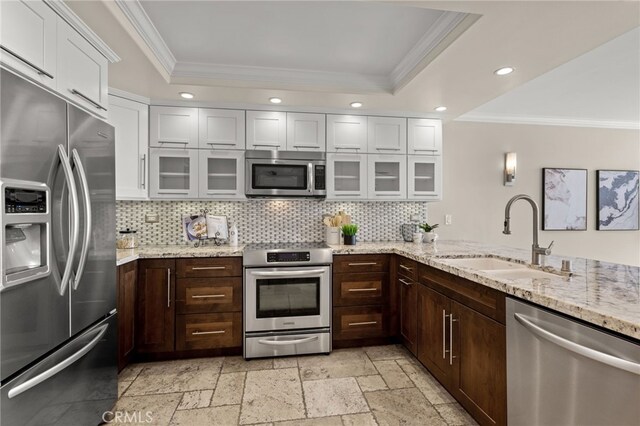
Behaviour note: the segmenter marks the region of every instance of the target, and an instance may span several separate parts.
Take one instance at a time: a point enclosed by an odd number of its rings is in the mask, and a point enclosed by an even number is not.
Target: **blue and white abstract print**
[[[598,230],[638,230],[640,225],[639,218],[639,171],[616,171],[598,170]]]

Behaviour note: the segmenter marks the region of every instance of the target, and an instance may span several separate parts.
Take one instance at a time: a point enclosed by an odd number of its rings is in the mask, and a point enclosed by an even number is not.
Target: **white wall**
[[[640,266],[640,231],[596,231],[597,210],[596,203],[596,169],[640,170],[640,131],[590,128],[460,122],[450,122],[444,126],[444,196],[442,202],[428,204],[429,222],[440,223],[439,238],[472,240],[530,249],[532,238],[532,211],[528,203],[521,201],[513,205],[511,217],[512,235],[502,235],[505,204],[512,196],[522,193],[531,195],[542,208],[542,167],[583,168],[588,169],[588,231],[540,231],[540,243],[545,246],[555,239],[553,254],[582,257]],[[516,152],[518,163],[516,184],[510,188],[503,185],[504,152]],[[447,213],[453,215],[453,224],[444,226],[444,217]]]

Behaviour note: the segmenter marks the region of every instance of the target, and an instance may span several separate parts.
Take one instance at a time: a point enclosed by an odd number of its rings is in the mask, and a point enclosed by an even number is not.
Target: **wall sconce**
[[[504,182],[504,186],[513,186],[515,181],[516,177],[517,157],[515,152],[510,152],[505,154]]]

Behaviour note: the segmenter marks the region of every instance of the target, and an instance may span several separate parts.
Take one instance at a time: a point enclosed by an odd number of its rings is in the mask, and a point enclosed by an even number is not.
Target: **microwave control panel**
[[[310,261],[311,257],[309,252],[267,252],[267,263],[278,262],[299,262]]]
[[[323,165],[315,165],[315,182],[314,189],[317,190],[325,190],[326,188],[326,172],[325,174],[326,167]]]
[[[4,197],[5,213],[46,213],[47,207],[47,195],[45,190],[37,190],[9,187],[4,187]]]

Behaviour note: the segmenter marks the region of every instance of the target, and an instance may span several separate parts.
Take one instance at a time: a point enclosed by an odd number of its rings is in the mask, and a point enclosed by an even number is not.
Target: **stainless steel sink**
[[[560,277],[560,275],[539,270],[535,269],[527,268],[522,269],[506,270],[499,270],[485,271],[487,274],[496,278],[513,280],[520,279],[531,279],[552,278],[556,278]]]
[[[474,257],[472,258],[443,259],[448,265],[483,271],[498,270],[526,269],[527,265],[521,263],[490,257]]]

